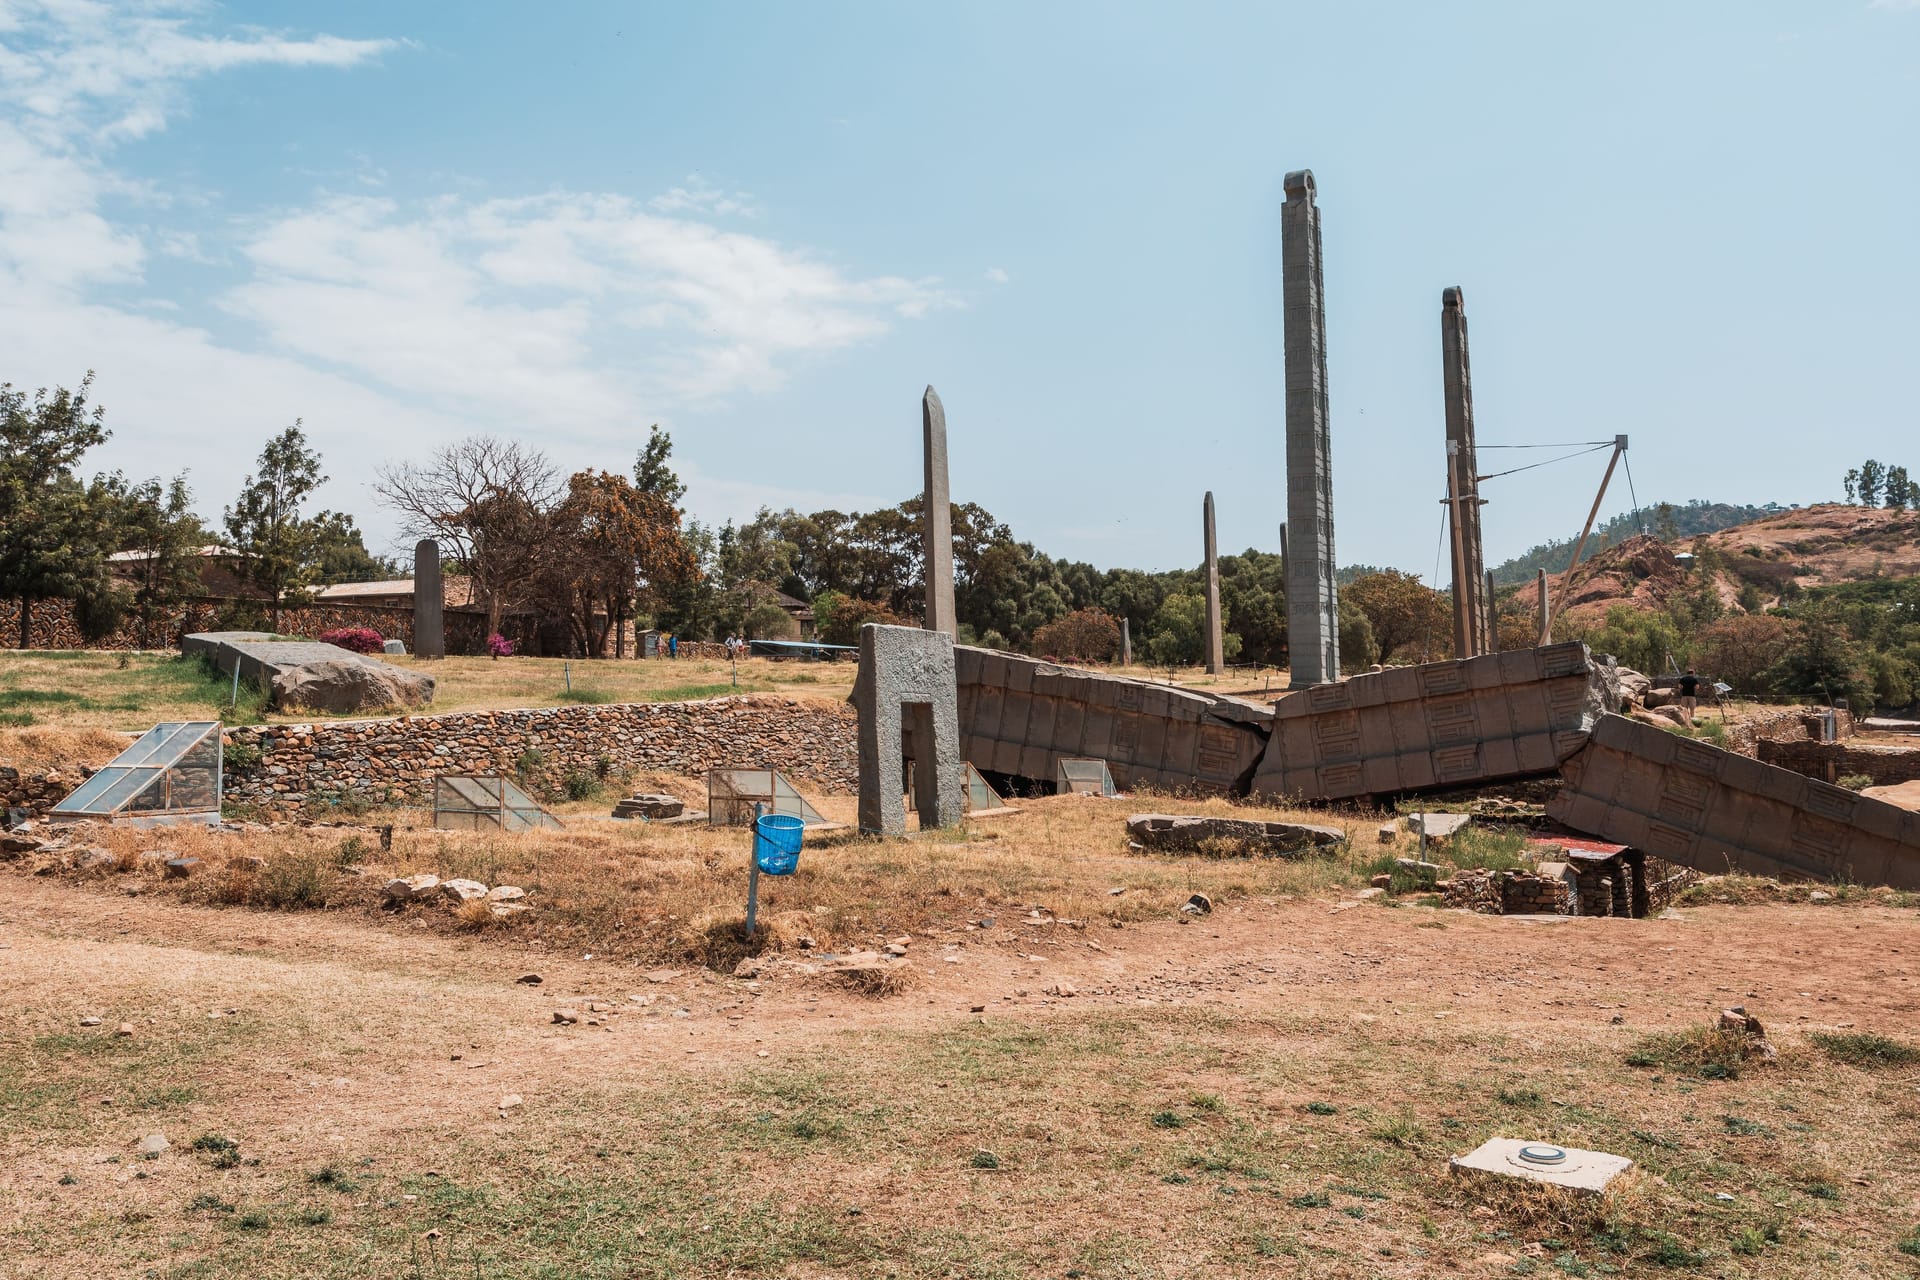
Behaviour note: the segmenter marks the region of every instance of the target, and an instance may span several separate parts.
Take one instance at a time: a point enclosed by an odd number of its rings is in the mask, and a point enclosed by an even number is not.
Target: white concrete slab
[[[1407,819],[1407,830],[1417,836],[1423,834],[1431,839],[1443,839],[1451,836],[1469,824],[1472,815],[1447,813],[1421,813],[1410,814]]]
[[[1595,1196],[1604,1192],[1612,1180],[1633,1167],[1633,1160],[1601,1152],[1561,1147],[1550,1143],[1493,1137],[1472,1152],[1450,1159],[1450,1173],[1494,1175],[1523,1179]]]

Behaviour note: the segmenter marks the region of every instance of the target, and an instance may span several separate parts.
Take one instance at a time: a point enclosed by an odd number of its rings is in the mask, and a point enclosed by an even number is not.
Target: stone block
[[[964,763],[961,757],[954,645],[945,632],[868,624],[861,631],[859,667],[854,693],[859,739],[859,827],[864,831],[890,835],[905,835],[903,748],[910,729],[915,753],[915,805],[923,827],[951,827],[959,824],[965,815]]]
[[[1605,1153],[1574,1148],[1562,1148],[1552,1144],[1494,1137],[1467,1154],[1450,1159],[1449,1172],[1456,1175],[1503,1177],[1544,1184],[1585,1195],[1603,1195],[1613,1180],[1633,1167],[1633,1160]]]

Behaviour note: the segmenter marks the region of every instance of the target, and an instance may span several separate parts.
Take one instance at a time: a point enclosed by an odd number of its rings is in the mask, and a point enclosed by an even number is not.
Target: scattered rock
[[[91,847],[77,851],[73,856],[71,864],[76,871],[95,871],[111,869],[117,862],[116,856],[107,849],[95,847]]]
[[[1210,914],[1213,908],[1212,900],[1205,893],[1195,892],[1180,909],[1184,913],[1195,915]]]
[[[457,878],[440,882],[437,887],[440,894],[457,905],[488,897],[488,889],[486,885],[474,880]]]
[[[1394,842],[1398,834],[1397,827],[1390,822],[1379,826],[1376,832],[1376,837],[1379,843],[1390,844]]]
[[[522,1096],[516,1093],[505,1094],[499,1101],[498,1108],[502,1113],[524,1105]]]
[[[139,1155],[149,1157],[157,1157],[170,1149],[170,1143],[163,1134],[155,1133],[141,1138],[136,1145],[136,1151]]]
[[[132,1037],[135,1033],[135,1029],[132,1023],[128,1022],[123,1022],[118,1025],[113,1033],[114,1037]]]
[[[1387,891],[1391,888],[1392,880],[1391,874],[1381,874],[1371,877],[1371,887]]]
[[[1833,894],[1827,891],[1821,890],[1813,890],[1809,896],[1809,901],[1813,903],[1821,903],[1833,901]]]
[[[621,800],[616,804],[611,816],[620,819],[642,818],[650,820],[675,818],[684,815],[685,803],[670,795],[642,793]]]
[[[202,864],[200,858],[188,856],[168,859],[164,865],[164,879],[185,879],[196,873]]]
[[[41,848],[41,841],[21,834],[8,833],[0,836],[0,860],[11,860],[27,853],[38,852]]]
[[[576,1010],[569,1008],[561,1008],[554,1011],[552,1015],[552,1023],[559,1025],[575,1025],[581,1020],[581,1014]]]
[[[388,903],[401,904],[429,894],[440,885],[438,876],[428,872],[389,880],[382,891]]]
[[[903,957],[908,954],[909,948],[905,945],[898,943],[888,943],[885,948],[886,954],[897,957]]]
[[[227,868],[231,871],[245,873],[256,873],[262,870],[266,864],[263,858],[251,855],[240,855],[228,859]]]
[[[520,903],[527,897],[525,889],[516,886],[500,885],[487,891],[486,896],[489,901],[496,903]]]
[[[673,969],[655,969],[644,974],[648,983],[663,984],[675,980],[681,976],[681,971]]]
[[[1071,998],[1077,996],[1077,990],[1073,984],[1064,980],[1048,985],[1043,989],[1045,994],[1063,998]]]
[[[1744,1036],[1746,1041],[1745,1054],[1749,1057],[1758,1057],[1765,1061],[1773,1061],[1777,1055],[1775,1048],[1771,1044],[1759,1019],[1748,1014],[1744,1006],[1735,1006],[1722,1012],[1719,1019],[1720,1029]]]
[[[535,986],[542,984],[544,980],[542,975],[538,973],[528,973],[522,975],[515,980],[519,984]]]
[[[1386,889],[1375,887],[1369,887],[1358,891],[1357,898],[1364,900],[1382,897],[1386,894]]]
[[[79,1025],[83,1027],[96,1027],[104,1024],[102,1018],[95,1016],[89,1016],[80,1019]]]

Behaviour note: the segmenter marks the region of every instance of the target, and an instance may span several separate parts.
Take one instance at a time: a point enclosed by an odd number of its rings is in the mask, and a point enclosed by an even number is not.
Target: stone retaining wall
[[[1850,775],[1864,775],[1872,778],[1874,786],[1885,786],[1920,779],[1920,748],[1881,747],[1818,742],[1810,740],[1778,741],[1762,739],[1757,746],[1758,759],[1822,781],[1833,782]]]
[[[24,774],[12,767],[0,766],[0,808],[25,810],[33,819],[43,817],[57,803],[95,771],[89,768],[76,767],[35,774]]]
[[[126,650],[175,648],[186,634],[223,629],[222,620],[237,603],[226,599],[197,598],[157,619],[150,633],[141,634],[137,621],[129,617],[116,631],[98,642],[86,642],[75,621],[72,602],[64,599],[37,600],[32,603],[30,641],[33,648],[59,650]],[[279,629],[282,634],[312,636],[339,627],[368,627],[386,638],[398,638],[413,649],[413,612],[410,606],[318,603],[285,608],[280,613]],[[447,652],[458,655],[478,655],[486,652],[486,625],[484,612],[454,608],[445,612]],[[17,643],[19,601],[0,599],[0,634],[8,644]],[[502,624],[506,635],[524,648],[522,620],[506,619]],[[268,612],[260,606],[255,610],[264,621]]]
[[[523,776],[536,792],[560,793],[568,776],[651,770],[698,776],[715,767],[772,767],[827,793],[854,793],[858,784],[855,716],[844,703],[752,695],[700,701],[454,713],[375,720],[241,727],[228,731],[227,801],[289,812],[348,797],[371,803],[430,803],[432,778],[442,773]]]

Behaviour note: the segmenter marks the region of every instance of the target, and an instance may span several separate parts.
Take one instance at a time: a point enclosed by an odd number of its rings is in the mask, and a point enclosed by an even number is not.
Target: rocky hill
[[[1782,512],[1723,531],[1680,540],[1671,546],[1654,537],[1633,537],[1608,547],[1584,561],[1575,572],[1549,575],[1555,599],[1564,599],[1561,616],[1577,626],[1597,624],[1613,605],[1622,603],[1649,610],[1666,610],[1681,598],[1709,589],[1729,608],[1775,605],[1784,592],[1866,579],[1920,577],[1920,513],[1831,503]]]

